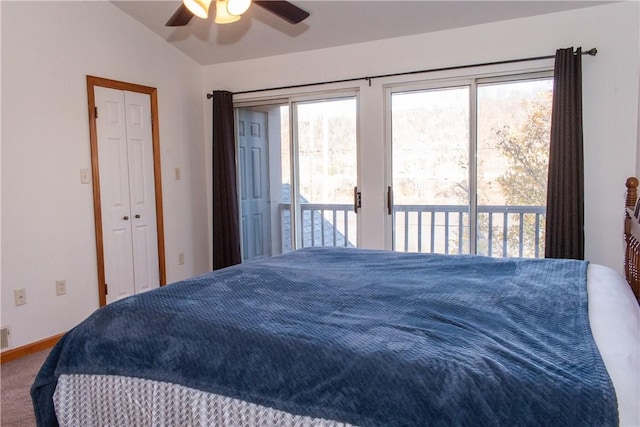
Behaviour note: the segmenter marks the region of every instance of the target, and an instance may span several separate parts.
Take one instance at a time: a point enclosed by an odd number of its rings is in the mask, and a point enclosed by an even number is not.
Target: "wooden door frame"
[[[150,95],[152,122],[152,134],[154,177],[157,233],[159,273],[160,286],[166,285],[164,234],[160,155],[157,92],[156,88],[130,83],[118,81],[87,75],[88,116],[89,122],[91,157],[95,228],[99,303],[100,307],[106,305],[106,286],[104,256],[99,166],[97,130],[96,123],[96,111],[94,87],[102,87],[119,90],[142,93]]]

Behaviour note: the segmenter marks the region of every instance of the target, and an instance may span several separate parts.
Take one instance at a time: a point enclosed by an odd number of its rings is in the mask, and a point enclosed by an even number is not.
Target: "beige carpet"
[[[0,365],[0,371],[1,393],[0,399],[1,403],[1,426],[29,427],[36,425],[30,394],[30,388],[38,371],[49,353],[51,349],[47,349],[4,364]]]

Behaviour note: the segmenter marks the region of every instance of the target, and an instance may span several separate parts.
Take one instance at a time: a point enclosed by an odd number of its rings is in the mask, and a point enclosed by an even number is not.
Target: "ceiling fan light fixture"
[[[212,0],[183,0],[183,4],[196,16],[200,18],[204,19],[208,18],[208,11]]]
[[[227,10],[230,15],[241,15],[246,12],[251,4],[251,0],[227,0]]]
[[[237,21],[241,18],[239,15],[234,15],[230,14],[227,8],[227,0],[216,0],[216,16],[214,22],[218,24],[224,24],[231,23]]]

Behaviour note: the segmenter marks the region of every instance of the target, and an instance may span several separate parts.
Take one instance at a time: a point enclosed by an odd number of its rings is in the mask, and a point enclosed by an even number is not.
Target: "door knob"
[[[139,216],[141,215],[137,214],[136,213],[135,218],[139,219],[141,217]]]
[[[125,216],[124,215],[123,220],[127,221],[125,220],[129,220],[129,216]]]

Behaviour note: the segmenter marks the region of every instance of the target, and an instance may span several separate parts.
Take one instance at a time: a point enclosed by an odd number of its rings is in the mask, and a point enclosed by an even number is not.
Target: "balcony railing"
[[[301,239],[302,247],[321,246],[336,246],[355,247],[356,235],[356,219],[353,205],[343,204],[327,204],[301,203]],[[291,220],[289,203],[279,204],[280,216],[282,251],[291,251],[290,236],[291,232],[290,225]]]
[[[469,253],[469,208],[465,205],[395,205],[393,214],[394,236],[394,250],[451,254]],[[544,227],[546,210],[544,206],[506,206],[482,205],[477,207],[478,215],[476,254],[501,257],[511,256],[524,257],[543,257]],[[301,203],[301,241],[303,247],[316,246],[355,246],[356,236],[356,219],[352,204],[325,204]],[[290,204],[280,204],[282,251],[291,250],[290,239]]]
[[[469,208],[465,205],[395,205],[394,214],[395,250],[419,252],[454,253],[469,253]],[[544,227],[546,208],[542,206],[521,206],[481,205],[477,207],[478,215],[476,253],[489,256],[543,257]]]

